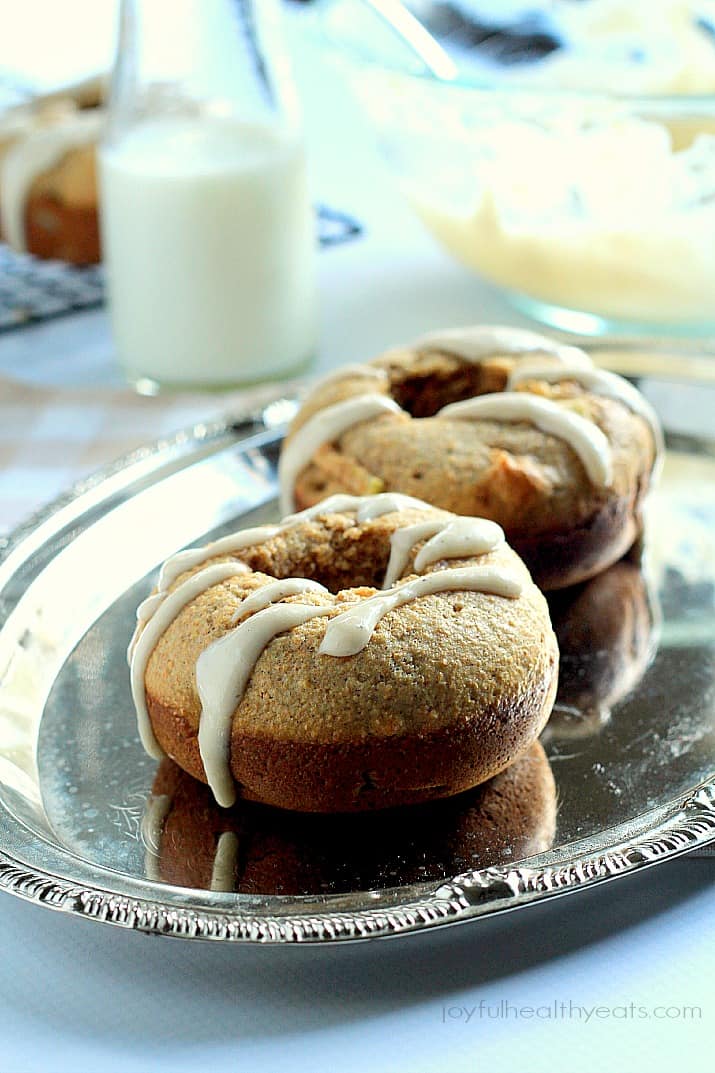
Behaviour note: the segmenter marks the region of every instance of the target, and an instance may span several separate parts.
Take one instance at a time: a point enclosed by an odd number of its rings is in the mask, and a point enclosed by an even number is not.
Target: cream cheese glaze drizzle
[[[442,517],[400,526],[393,534],[384,590],[341,611],[335,602],[309,603],[285,600],[311,592],[329,597],[329,591],[316,581],[297,577],[267,581],[239,603],[231,621],[234,627],[200,653],[196,666],[196,686],[202,708],[199,725],[199,748],[206,776],[218,803],[228,807],[235,799],[235,787],[230,768],[230,742],[233,717],[262,651],[275,637],[319,617],[331,616],[318,652],[322,655],[340,657],[356,654],[366,646],[377,624],[388,612],[424,596],[449,591],[476,591],[508,598],[519,597],[523,583],[503,569],[483,565],[441,570],[394,585],[394,581],[403,572],[413,548],[422,541],[427,541],[415,557],[415,574],[442,559],[473,557],[491,551],[504,541],[501,527],[484,519],[458,517],[445,511]],[[238,560],[212,564],[182,580],[172,591],[157,592],[139,605],[137,628],[130,648],[131,682],[142,742],[153,757],[163,755],[154,735],[146,708],[145,673],[152,650],[173,620],[190,601],[213,586],[249,570],[243,562]],[[171,557],[159,575],[167,585],[208,558],[257,543],[257,534],[266,533],[267,537],[319,516],[343,512],[354,513],[358,524],[401,510],[433,510],[427,503],[401,494],[386,493],[367,497],[336,495],[298,514],[287,517],[279,526],[248,530],[199,549]]]
[[[279,463],[279,476],[281,491],[281,511],[285,514],[294,509],[294,489],[296,478],[313,454],[323,445],[339,439],[342,434],[357,423],[385,414],[403,414],[402,409],[390,397],[376,393],[366,393],[347,399],[325,408],[306,421],[284,444]]]
[[[178,553],[167,560],[161,568],[157,588],[159,594],[166,592],[180,575],[211,558],[232,554],[247,547],[262,543],[274,536],[281,530],[279,526],[263,526],[249,529],[229,535],[201,548],[190,549]]]
[[[137,714],[140,737],[146,751],[155,758],[162,758],[164,753],[154,734],[146,705],[145,676],[148,661],[159,639],[187,604],[210,588],[234,576],[247,573],[247,566],[238,562],[214,564],[191,576],[176,589],[166,595],[154,609],[152,615],[142,626],[138,622],[138,632],[130,645],[130,675],[132,695]]]
[[[330,621],[319,649],[320,654],[343,657],[357,654],[367,645],[377,624],[388,612],[424,596],[449,591],[473,591],[515,599],[521,594],[522,584],[518,579],[499,568],[473,566],[454,569],[444,569],[406,582],[361,601]]]
[[[514,368],[509,377],[508,388],[532,379],[553,383],[566,380],[571,380],[579,384],[589,393],[618,401],[647,422],[653,436],[657,457],[664,449],[662,429],[658,418],[653,408],[643,395],[630,383],[622,377],[612,372],[578,364],[551,365],[535,359],[525,361]]]
[[[232,618],[234,624],[250,615],[262,610],[290,596],[297,595],[307,592],[314,592],[329,593],[327,589],[319,583],[310,579],[293,577],[279,580],[267,582],[250,595],[242,600]]]
[[[232,717],[243,695],[256,663],[266,646],[276,637],[317,617],[331,614],[334,607],[295,603],[275,603],[257,611],[202,652],[196,664],[196,684],[202,708],[198,733],[199,748],[208,783],[219,805],[227,807],[235,803],[236,791],[229,764]]]
[[[414,546],[424,540],[428,541],[415,557],[414,571],[419,574],[429,565],[443,558],[466,558],[483,554],[492,550],[504,541],[504,532],[496,523],[480,518],[452,517],[451,520],[434,519],[395,530],[391,538],[391,552],[383,585],[384,590],[390,588],[402,574]]]
[[[597,425],[561,405],[541,397],[521,392],[502,392],[479,396],[449,405],[440,411],[440,416],[456,419],[475,419],[526,422],[546,433],[566,441],[580,458],[591,481],[598,486],[608,486],[612,481],[612,452],[607,438]]]
[[[592,364],[587,354],[577,347],[560,343],[532,331],[504,326],[480,325],[432,332],[418,339],[413,347],[419,351],[436,350],[451,354],[467,362],[478,363],[487,358],[504,355],[511,357],[532,356],[536,354],[545,355],[587,367]]]
[[[504,531],[498,524],[487,519],[466,517],[456,517],[434,535],[417,554],[414,563],[414,571],[420,575],[427,566],[444,558],[467,558],[484,554],[494,549],[505,540]]]
[[[366,496],[360,496],[337,493],[300,512],[286,516],[279,527],[281,530],[329,513],[355,512],[357,522],[361,523],[376,519],[389,513],[413,509],[430,511],[436,509],[423,500],[401,493],[382,493]]]

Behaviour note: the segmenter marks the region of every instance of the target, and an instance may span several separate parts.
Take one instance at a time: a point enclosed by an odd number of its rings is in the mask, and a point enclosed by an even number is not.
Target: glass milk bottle
[[[316,342],[316,292],[313,226],[298,106],[276,24],[279,16],[275,0],[121,0],[118,53],[112,83],[107,133],[100,155],[102,231],[112,325],[118,354],[128,377],[140,391],[152,392],[164,387],[220,387],[286,375],[300,369],[312,358]]]

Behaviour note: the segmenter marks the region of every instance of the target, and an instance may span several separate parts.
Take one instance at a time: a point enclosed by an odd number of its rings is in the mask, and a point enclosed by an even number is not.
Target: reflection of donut
[[[560,649],[560,668],[557,701],[546,731],[549,737],[581,737],[595,732],[610,719],[610,708],[633,689],[643,674],[652,652],[654,617],[649,591],[643,573],[635,562],[624,560],[585,584],[551,595],[548,600]]]
[[[280,467],[284,510],[308,506],[333,493],[395,491],[413,495],[458,514],[488,517],[502,525],[511,544],[524,559],[541,589],[560,588],[593,576],[624,555],[641,531],[641,508],[661,438],[657,419],[643,396],[624,379],[595,368],[586,353],[529,332],[492,326],[431,335],[409,347],[393,350],[366,366],[349,366],[316,385],[298,413],[284,445]]]
[[[358,816],[308,816],[241,801],[229,811],[217,808],[208,790],[167,760],[160,765],[142,826],[148,877],[179,886],[257,894],[299,895],[385,887],[435,879],[503,862],[511,863],[551,848],[555,831],[556,795],[551,769],[541,746],[535,742],[512,766],[482,786],[446,801]]]
[[[189,773],[208,782],[220,804],[230,805],[238,792],[243,798],[301,811],[336,812],[391,807],[449,796],[474,786],[507,767],[537,736],[551,711],[556,685],[558,655],[545,600],[494,522],[458,518],[418,501],[388,495],[362,498],[338,497],[276,526],[240,532],[206,548],[178,554],[163,567],[157,592],[139,608],[137,631],[130,647],[132,684],[143,741],[156,756],[164,750]]]

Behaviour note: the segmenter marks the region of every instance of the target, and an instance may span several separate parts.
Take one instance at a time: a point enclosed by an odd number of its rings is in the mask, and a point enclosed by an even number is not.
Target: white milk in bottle
[[[299,367],[310,359],[316,343],[316,314],[313,221],[308,194],[304,156],[301,141],[267,125],[247,125],[227,118],[168,116],[135,125],[116,147],[106,146],[100,161],[104,251],[109,273],[111,319],[117,348],[128,377],[136,382],[146,379],[162,384],[226,384],[260,379]]]
[[[112,81],[107,132],[100,154],[102,235],[111,319],[118,357],[128,377],[140,390],[151,391],[164,387],[221,387],[286,375],[306,365],[316,347],[316,291],[314,225],[309,197],[299,111],[280,36],[278,4],[270,0],[121,0],[117,57]]]

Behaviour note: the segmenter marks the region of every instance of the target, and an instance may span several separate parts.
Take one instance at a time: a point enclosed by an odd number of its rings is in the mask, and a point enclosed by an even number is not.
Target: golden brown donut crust
[[[230,763],[241,797],[299,811],[348,811],[389,807],[449,796],[482,782],[507,766],[537,737],[551,712],[556,689],[558,652],[545,601],[518,556],[505,544],[477,559],[449,560],[449,567],[474,565],[504,567],[523,582],[523,594],[514,600],[476,592],[445,592],[422,598],[384,616],[365,648],[354,656],[335,658],[317,654],[330,616],[316,618],[273,639],[259,657],[233,719]],[[257,573],[233,576],[190,602],[161,637],[149,660],[145,677],[147,704],[156,737],[165,751],[193,776],[206,781],[196,739],[201,709],[195,682],[195,664],[201,652],[230,629],[238,602],[272,577],[310,576],[338,595],[307,592],[283,601],[335,606],[335,615],[379,586],[387,561],[390,537],[397,527],[425,520],[429,512],[409,510],[357,524],[354,515],[336,514],[302,523],[257,546],[241,550],[239,558]],[[402,577],[409,577],[417,544]],[[365,588],[346,589],[348,577]],[[436,563],[427,572],[448,564]]]
[[[319,385],[307,398],[289,431],[289,436],[312,416],[332,404],[368,391],[392,396],[407,412],[385,415],[352,426],[334,443],[320,448],[295,482],[296,508],[303,509],[334,493],[372,494],[383,491],[403,492],[459,514],[490,518],[502,525],[512,546],[523,557],[538,584],[544,589],[561,588],[591,577],[619,559],[635,541],[642,529],[641,510],[655,456],[654,438],[646,421],[619,401],[591,394],[572,381],[519,383],[516,388],[566,402],[579,414],[594,422],[607,437],[613,454],[613,483],[608,489],[593,486],[577,454],[565,441],[523,423],[464,420],[434,416],[444,405],[477,395],[505,390],[515,358],[497,355],[476,365],[437,351],[403,348],[390,351],[370,364],[386,372],[386,381],[351,375]]]

